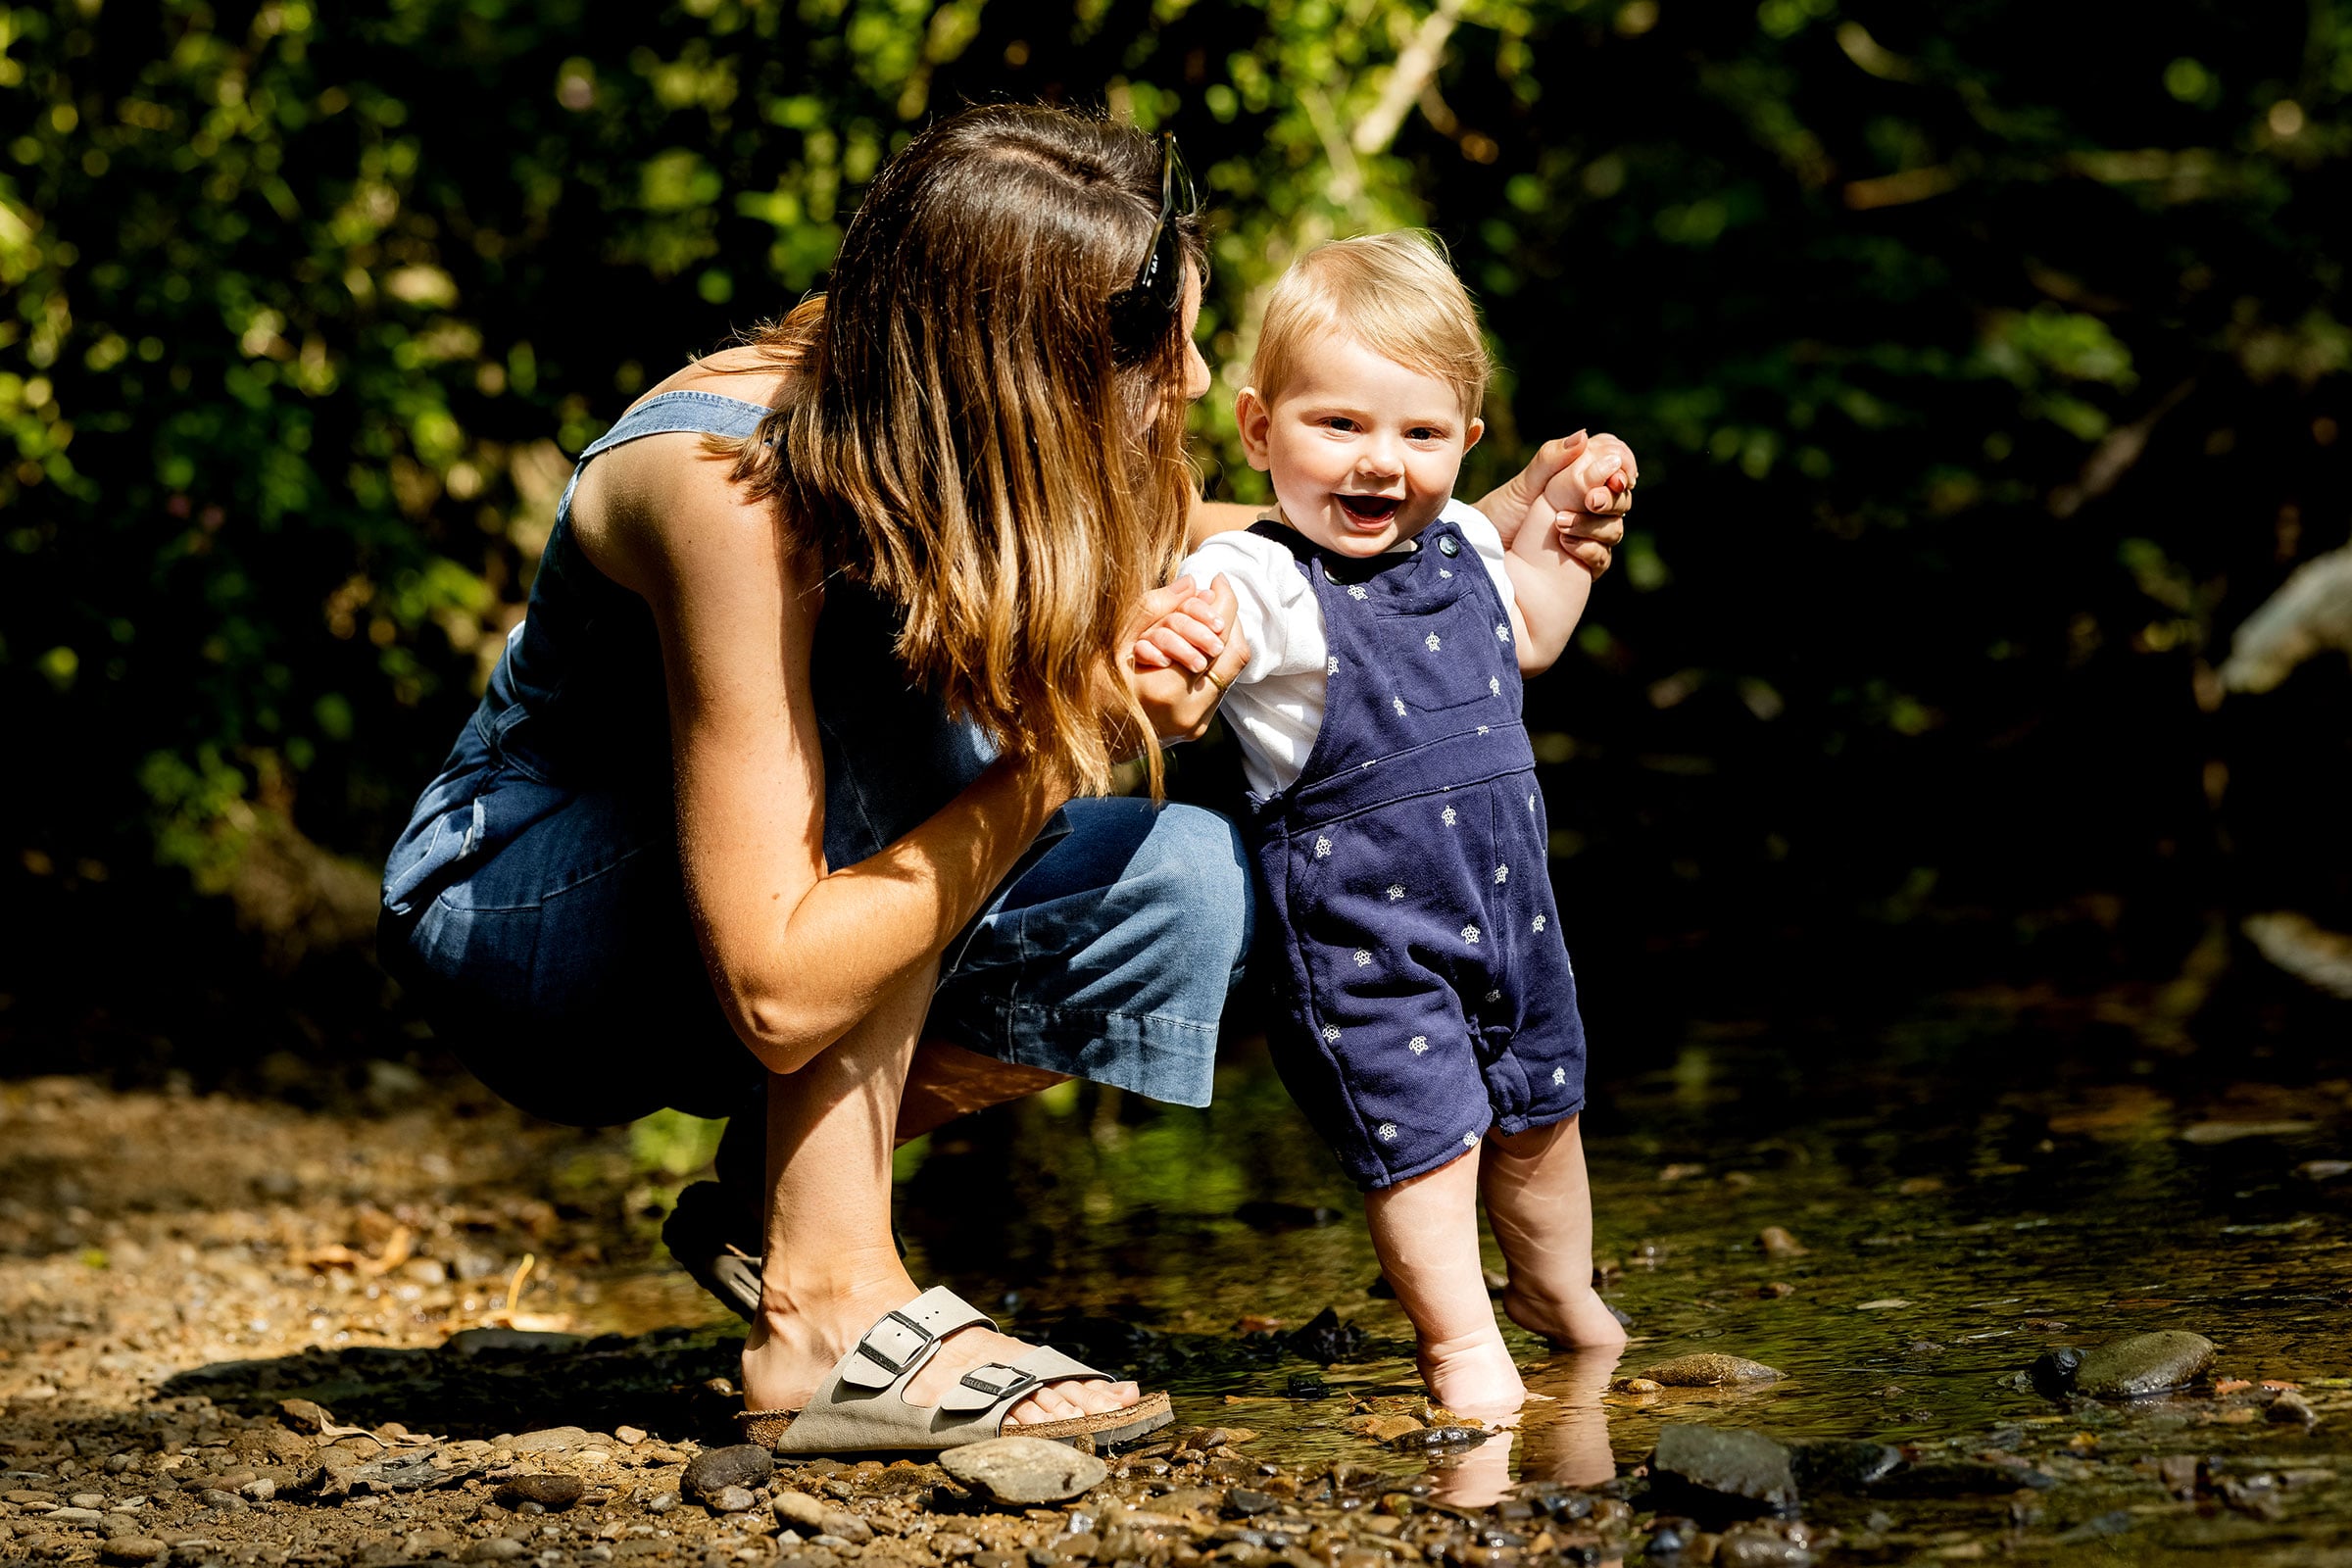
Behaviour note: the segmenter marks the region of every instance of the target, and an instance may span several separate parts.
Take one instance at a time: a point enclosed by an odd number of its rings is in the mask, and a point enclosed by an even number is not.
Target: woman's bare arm
[[[718,997],[739,1036],[771,1071],[791,1072],[814,1056],[944,950],[1068,795],[1037,764],[1001,760],[932,818],[864,862],[829,871],[823,858],[823,761],[808,675],[820,599],[781,541],[772,508],[743,501],[724,459],[709,454],[696,434],[647,436],[602,457],[585,477],[574,504],[592,564],[648,601],[661,637],[671,720],[681,859],[688,899]]]

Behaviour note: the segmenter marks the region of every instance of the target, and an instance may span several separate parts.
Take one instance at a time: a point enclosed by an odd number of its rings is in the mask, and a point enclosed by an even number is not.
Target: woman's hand
[[[1216,705],[1250,657],[1247,639],[1236,627],[1237,595],[1221,574],[1203,594],[1190,575],[1144,596],[1123,639],[1122,664],[1129,685],[1162,743],[1197,739],[1204,733]]]
[[[1639,468],[1630,447],[1613,435],[1580,432],[1545,443],[1522,472],[1478,503],[1509,548],[1523,522],[1544,504],[1551,509],[1566,551],[1596,577],[1609,568],[1616,545],[1622,541]]]

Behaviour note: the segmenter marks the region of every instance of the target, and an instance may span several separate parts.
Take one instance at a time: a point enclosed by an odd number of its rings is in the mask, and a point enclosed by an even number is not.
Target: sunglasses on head
[[[1160,133],[1162,201],[1151,245],[1131,286],[1111,295],[1107,306],[1117,357],[1121,363],[1133,363],[1148,358],[1164,339],[1181,307],[1184,274],[1182,235],[1178,220],[1181,212],[1189,212],[1198,204],[1193,184],[1179,158],[1172,133]],[[1184,199],[1181,209],[1177,200],[1180,180]]]

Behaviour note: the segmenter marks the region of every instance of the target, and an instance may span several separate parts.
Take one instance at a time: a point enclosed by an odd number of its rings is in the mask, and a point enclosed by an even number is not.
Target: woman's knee
[[[1241,836],[1233,824],[1220,814],[1192,806],[1170,805],[1160,809],[1125,879],[1147,900],[1152,921],[1181,935],[1184,948],[1201,963],[1227,970],[1237,967],[1250,946],[1254,907],[1248,858]]]

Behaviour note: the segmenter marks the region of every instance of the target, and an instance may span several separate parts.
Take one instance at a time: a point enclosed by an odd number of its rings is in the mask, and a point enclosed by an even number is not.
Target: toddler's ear
[[[1237,395],[1236,408],[1237,426],[1247,459],[1254,469],[1264,471],[1270,469],[1270,453],[1269,432],[1271,419],[1270,409],[1254,387],[1246,387]]]
[[[1465,435],[1464,451],[1465,455],[1479,444],[1486,431],[1486,421],[1481,417],[1473,417],[1468,424]]]

